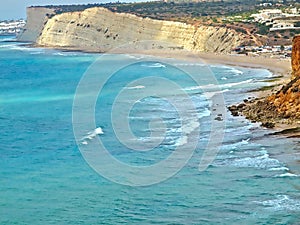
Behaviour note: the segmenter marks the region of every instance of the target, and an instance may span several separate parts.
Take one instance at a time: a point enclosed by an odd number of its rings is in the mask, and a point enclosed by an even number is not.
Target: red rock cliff
[[[268,99],[271,105],[275,106],[276,111],[279,117],[287,118],[291,118],[300,119],[300,36],[296,36],[293,40],[292,57],[291,61],[292,71],[292,80],[286,85],[277,93],[273,95],[271,95]]]
[[[295,36],[297,37],[294,37],[293,41],[292,58],[292,64],[293,78],[300,76],[300,36]]]

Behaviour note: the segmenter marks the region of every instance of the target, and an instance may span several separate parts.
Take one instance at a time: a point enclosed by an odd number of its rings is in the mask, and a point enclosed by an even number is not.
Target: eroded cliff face
[[[197,27],[179,22],[163,21],[138,17],[134,15],[123,13],[114,13],[104,8],[96,7],[79,12],[65,13],[57,15],[48,20],[42,31],[41,35],[37,38],[36,43],[41,46],[64,48],[71,48],[79,50],[105,52],[117,47],[125,46],[131,43],[131,47],[139,49],[149,48],[156,49],[165,49],[174,48],[198,51],[221,52],[228,52],[238,45],[242,42],[242,37],[232,30],[221,28],[205,26],[201,26]],[[148,41],[147,47],[141,42]]]
[[[36,42],[36,41],[42,33],[44,26],[47,22],[48,21],[48,17],[52,14],[54,14],[54,9],[45,8],[39,7],[38,8],[34,7],[30,7],[28,8],[27,9],[27,22],[22,33],[18,36],[18,40],[24,42]]]
[[[292,67],[292,80],[286,85],[277,93],[269,97],[268,100],[275,108],[277,113],[284,118],[295,118],[300,119],[300,36],[296,36],[293,40],[292,57],[291,61]]]
[[[293,40],[292,57],[291,64],[292,62],[292,69],[293,77],[295,78],[300,76],[300,36],[295,36]]]

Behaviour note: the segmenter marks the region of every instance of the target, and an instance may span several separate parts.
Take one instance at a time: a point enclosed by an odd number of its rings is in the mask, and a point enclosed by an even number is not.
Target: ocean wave
[[[8,37],[6,38],[2,38],[1,37],[0,42],[13,42],[17,41],[16,37]]]
[[[287,195],[277,195],[275,199],[260,201],[255,201],[255,203],[262,205],[273,211],[296,211],[300,210],[300,200],[298,199],[294,199]]]
[[[167,66],[160,63],[151,63],[153,64],[148,63],[146,64],[142,64],[140,65],[144,67],[155,68],[164,68]]]
[[[207,117],[211,115],[211,110],[210,110],[207,108],[206,108],[201,112],[199,114],[199,118]]]
[[[230,72],[238,75],[242,75],[244,72],[235,68],[231,68],[230,71]]]
[[[234,165],[233,166],[245,168],[249,167],[256,168],[267,169],[271,168],[278,167],[280,166],[280,162],[276,159],[270,158],[268,153],[266,153],[264,154],[259,156],[253,157],[237,158],[233,159],[233,160],[230,164]]]
[[[11,47],[12,50],[27,51],[33,51],[37,50],[37,48],[33,48],[27,47],[20,45],[17,44]]]
[[[44,54],[44,52],[40,51],[38,52],[32,52],[29,54],[34,55]]]
[[[83,55],[86,53],[76,52],[53,52],[52,55],[59,56],[69,57],[70,56],[76,56]]]
[[[139,60],[144,58],[144,56],[139,56],[128,54],[126,54],[127,57],[133,59]]]
[[[229,133],[230,134],[234,132],[238,134],[239,135],[245,135],[245,136],[250,134],[250,131],[248,131],[254,127],[254,124],[249,123],[249,124],[246,123],[238,127],[226,127],[225,133]]]
[[[205,92],[205,97],[208,99],[212,99],[215,95],[220,94],[222,94],[229,91],[229,89],[225,89],[220,91],[215,91]]]
[[[223,69],[224,70],[225,68],[225,72],[229,72],[237,75],[242,75],[244,72],[236,68],[227,66],[219,65],[211,65],[208,67],[213,68]]]
[[[278,167],[270,168],[269,171],[288,171],[289,169],[289,168],[282,166],[284,167]]]
[[[287,172],[287,173],[282,174],[274,176],[277,177],[298,177],[299,175]]]
[[[87,142],[93,139],[98,135],[103,135],[104,133],[101,127],[99,127],[97,128],[92,131],[87,133],[88,134],[81,139],[81,144],[86,145],[89,143]]]
[[[188,138],[190,134],[200,126],[200,124],[198,120],[196,119],[194,119],[183,125],[177,130],[180,131],[181,131],[181,135],[176,141],[175,140],[174,147],[176,147],[182,146],[188,143]]]
[[[130,90],[135,89],[143,89],[146,87],[142,85],[136,85],[138,86],[128,87],[126,87],[124,88]]]
[[[5,45],[0,45],[0,48],[10,48],[11,49],[19,45],[17,44],[3,44]]]
[[[221,149],[225,151],[228,150],[234,150],[241,146],[246,145],[248,145],[250,140],[250,138],[246,139],[243,139],[239,141],[235,141],[233,144],[232,142],[229,144],[224,143],[221,148]]]
[[[199,90],[208,91],[217,89],[228,88],[232,88],[232,87],[241,85],[250,83],[254,81],[254,79],[249,79],[244,81],[238,82],[229,83],[223,84],[210,84],[198,86],[194,86],[186,88],[183,89],[186,91],[190,91]]]
[[[208,66],[206,64],[198,63],[172,63],[173,66],[179,66],[177,67],[182,66],[194,66],[192,67],[196,66],[203,67]]]

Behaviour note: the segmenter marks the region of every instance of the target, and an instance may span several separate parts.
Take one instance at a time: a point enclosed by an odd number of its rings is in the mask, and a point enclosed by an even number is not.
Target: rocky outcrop
[[[292,57],[291,64],[292,62],[292,68],[293,78],[299,77],[300,75],[300,36],[295,36],[293,40]]]
[[[54,9],[39,7],[38,8],[34,7],[28,7],[27,10],[27,22],[22,33],[18,36],[18,40],[24,42],[36,42],[36,41],[42,33],[44,26],[47,22],[49,18],[53,13],[54,15]]]
[[[238,115],[241,113],[251,120],[256,121],[262,122],[262,124],[268,127],[273,127],[277,123],[294,123],[300,120],[300,36],[296,36],[293,40],[292,59],[292,78],[290,82],[282,87],[278,92],[271,95],[265,98],[251,101],[246,104],[243,103],[237,106],[233,106],[229,107],[233,115]]]
[[[69,48],[79,50],[101,52],[105,52],[123,45],[125,49],[131,42],[131,48],[143,49],[147,48],[156,49],[183,49],[197,51],[220,52],[229,52],[233,48],[239,45],[242,39],[235,31],[226,28],[207,26],[195,26],[177,22],[164,21],[138,17],[132,14],[111,12],[107,9],[99,7],[90,8],[80,12],[69,12],[56,15],[49,19],[47,21],[40,32],[40,25],[45,21],[42,15],[46,12],[39,12],[39,19],[32,19],[33,9],[29,9],[28,27],[35,27],[31,24],[35,20],[43,21],[39,25],[32,36],[25,40],[32,40],[36,37],[36,33],[41,33],[34,41],[37,45],[42,46],[58,48]],[[25,31],[20,40],[24,40],[28,33]],[[35,10],[41,10],[40,7]],[[144,45],[147,40],[147,46]]]

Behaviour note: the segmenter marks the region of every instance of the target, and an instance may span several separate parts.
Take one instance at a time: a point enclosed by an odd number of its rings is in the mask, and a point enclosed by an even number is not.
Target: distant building
[[[15,21],[4,21],[0,22],[0,35],[15,35],[21,32],[24,27],[26,23],[26,21],[24,20],[19,20]]]
[[[276,9],[264,9],[266,10],[262,10],[257,14],[252,14],[251,17],[253,17],[256,22],[265,23],[265,22],[269,22],[273,19],[275,18],[279,18],[283,16],[283,14],[282,10]]]
[[[270,28],[270,31],[284,30],[299,29],[300,29],[300,28],[296,28],[294,25],[294,23],[288,22],[281,22],[273,24],[272,28]]]

